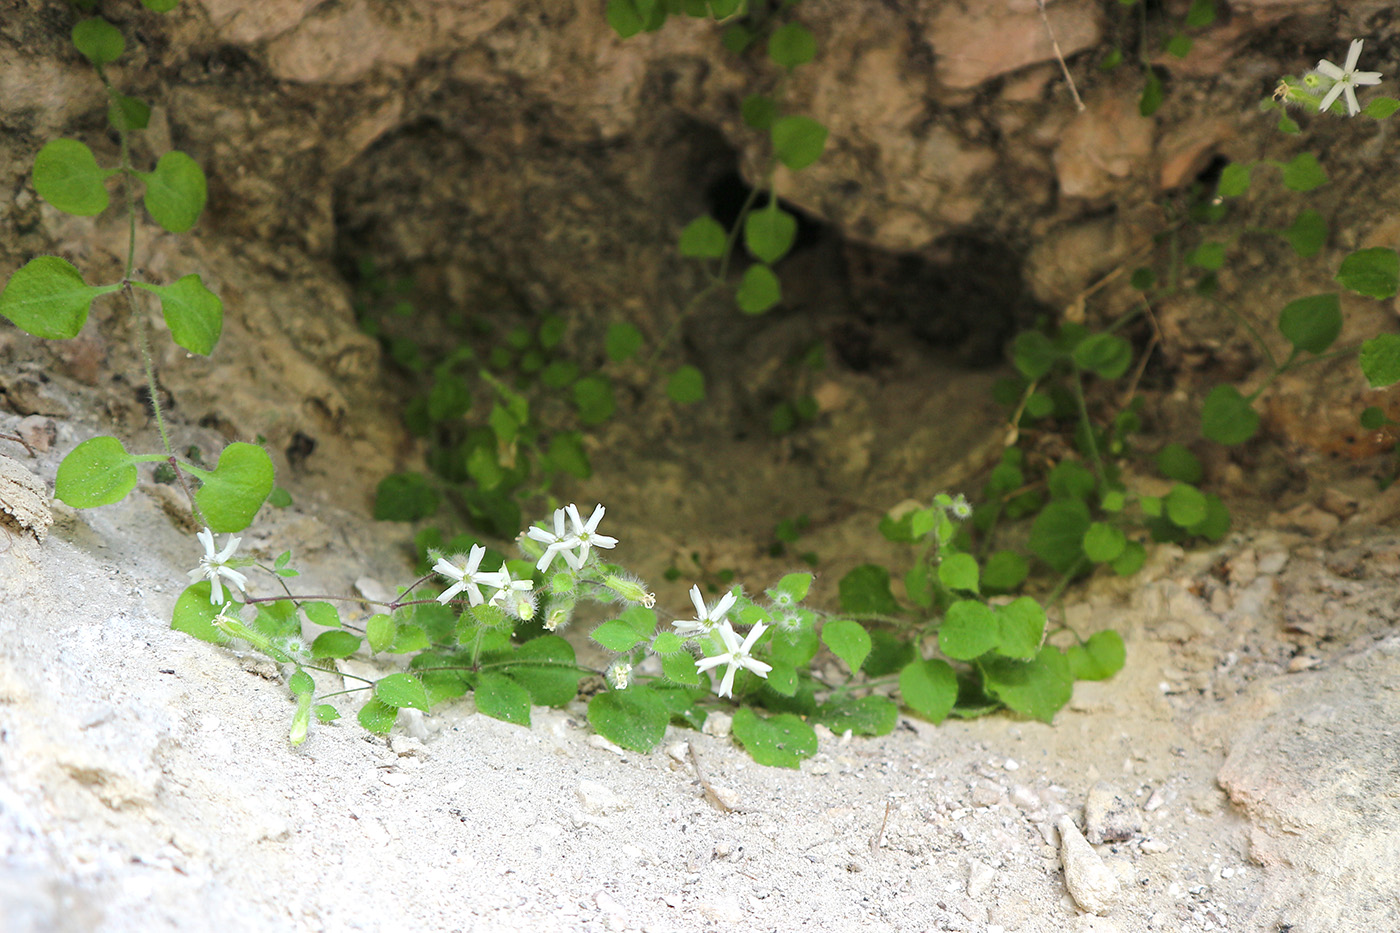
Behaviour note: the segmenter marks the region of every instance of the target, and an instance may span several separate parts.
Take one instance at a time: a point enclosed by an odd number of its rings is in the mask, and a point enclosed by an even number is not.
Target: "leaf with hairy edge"
[[[203,481],[204,485],[195,493],[195,498],[211,529],[217,532],[237,532],[247,527],[272,490],[274,483],[274,467],[268,454],[259,446],[243,442],[236,442],[227,446],[221,454],[215,470],[211,472],[184,466]]]
[[[629,690],[613,690],[594,696],[588,706],[588,719],[593,728],[606,739],[626,749],[644,753],[653,750],[663,737],[670,718],[669,708],[656,692],[644,686],[635,685]]]
[[[391,731],[398,713],[398,708],[384,703],[376,698],[368,701],[360,710],[357,715],[358,722],[369,732],[382,735]]]
[[[202,170],[196,162],[183,152],[172,150],[161,156],[153,173],[136,173],[144,181],[146,189],[143,201],[152,218],[162,227],[171,233],[183,233],[192,228],[197,222],[207,199],[207,183]]]
[[[104,183],[109,174],[100,168],[90,148],[82,142],[64,137],[48,142],[34,158],[33,181],[36,192],[47,202],[63,212],[77,216],[91,217],[102,213],[109,204],[109,196]]]
[[[179,597],[173,610],[171,628],[213,644],[225,644],[231,639],[212,624],[221,607],[211,604],[211,583],[205,580],[186,587]]]
[[[924,717],[935,723],[941,722],[948,715],[957,699],[958,691],[957,677],[952,667],[941,659],[914,660],[902,669],[899,679],[900,691],[906,705]]]
[[[797,769],[803,759],[812,757],[817,751],[817,738],[812,726],[797,716],[789,713],[781,714],[764,719],[747,707],[741,707],[733,716],[732,733],[756,761],[764,765]]]
[[[429,710],[428,698],[423,685],[414,675],[407,673],[399,673],[386,676],[375,683],[374,692],[377,699],[389,706],[414,708],[425,712]]]
[[[853,673],[859,670],[861,665],[871,651],[871,639],[869,634],[861,624],[851,620],[838,619],[827,622],[823,627],[821,634],[822,641],[829,649],[846,663]]]
[[[511,723],[528,727],[530,723],[531,696],[525,687],[503,674],[486,670],[480,674],[473,696],[478,710],[487,716]]]
[[[145,289],[157,295],[161,302],[163,315],[176,344],[193,353],[209,356],[221,334],[223,305],[218,296],[204,286],[199,275],[189,274],[167,286],[138,282],[131,283],[136,287]]]
[[[55,485],[55,496],[75,508],[89,508],[113,504],[121,500],[135,488],[139,478],[136,466],[137,459],[125,451],[121,441],[114,437],[102,436],[84,441],[64,458],[58,469]]]
[[[1032,661],[1023,661],[991,655],[978,662],[987,691],[1012,709],[1048,723],[1052,721],[1054,714],[1068,702],[1072,694],[1072,678],[1068,662],[1063,654],[1053,646],[1046,645]]]
[[[76,336],[82,329],[88,316],[91,304],[97,297],[117,290],[119,286],[87,286],[77,268],[65,260],[55,256],[41,256],[31,260],[13,274],[0,296],[0,313],[29,334],[46,339],[68,339]]]

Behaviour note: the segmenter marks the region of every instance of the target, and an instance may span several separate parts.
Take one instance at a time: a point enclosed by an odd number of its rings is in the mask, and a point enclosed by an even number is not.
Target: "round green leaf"
[[[770,97],[763,95],[753,94],[745,97],[741,104],[741,115],[745,124],[758,131],[768,131],[777,118],[778,110],[776,102]]]
[[[421,681],[411,673],[397,673],[386,676],[375,683],[374,690],[375,698],[387,705],[398,708],[408,707],[427,712],[429,708],[427,695]]]
[[[1087,557],[1095,563],[1104,563],[1113,561],[1122,553],[1126,545],[1126,538],[1122,530],[1116,527],[1095,521],[1085,533],[1083,540],[1083,550]]]
[[[1013,362],[1019,372],[1028,380],[1036,380],[1048,373],[1055,361],[1058,354],[1053,342],[1047,335],[1039,331],[1025,331],[1017,335],[1013,345]]]
[[[527,689],[503,674],[491,670],[480,673],[473,696],[478,710],[482,713],[496,719],[524,726],[530,726],[531,697]]]
[[[682,230],[679,240],[679,250],[682,256],[689,258],[710,259],[718,259],[724,255],[727,241],[726,230],[712,217],[706,215],[695,219]]]
[[[979,591],[979,568],[976,560],[970,553],[953,553],[943,559],[938,568],[939,581],[949,589],[961,590],[975,593]]]
[[[145,183],[144,205],[153,219],[162,227],[172,233],[184,233],[195,225],[203,209],[207,196],[207,184],[202,170],[196,162],[183,152],[172,150],[161,156],[154,171],[150,173],[137,173]]]
[[[999,639],[999,626],[992,610],[985,604],[971,600],[959,600],[950,606],[938,631],[939,649],[948,657],[955,660],[973,660],[995,647]]]
[[[357,719],[361,726],[371,733],[383,735],[388,733],[392,728],[398,713],[398,708],[385,703],[376,698],[368,701],[358,712]]]
[[[71,36],[74,44],[80,52],[95,66],[105,65],[118,59],[123,54],[125,47],[124,37],[116,27],[102,17],[93,17],[78,22],[73,28]]]
[[[226,644],[230,638],[213,625],[213,620],[217,617],[220,607],[211,604],[211,583],[205,580],[186,587],[177,600],[172,616],[172,629],[183,632],[204,641],[216,644]]]
[[[745,220],[745,243],[749,252],[763,263],[772,264],[789,252],[796,238],[797,222],[792,214],[771,205],[766,208],[750,212]]]
[[[289,679],[288,686],[292,693],[300,697],[313,695],[315,690],[315,681],[305,670],[297,669]]]
[[[1203,477],[1203,470],[1200,460],[1184,445],[1177,443],[1170,443],[1159,451],[1156,462],[1159,470],[1166,478],[1188,483],[1199,483]]]
[[[795,715],[787,713],[763,719],[746,706],[735,712],[731,731],[758,764],[797,769],[801,761],[814,755],[818,747],[816,735],[812,726]]]
[[[1066,653],[1072,675],[1076,680],[1106,680],[1124,667],[1126,655],[1125,647],[1121,635],[1114,630],[1104,630],[1096,633],[1082,644],[1072,645]]]
[[[1068,702],[1072,694],[1072,678],[1068,662],[1063,654],[1053,646],[1046,645],[1032,661],[1022,661],[992,655],[979,662],[978,666],[982,673],[986,691],[1012,709],[1048,723],[1053,719],[1054,714]]]
[[[610,360],[618,363],[626,361],[635,355],[641,347],[643,340],[641,332],[632,324],[621,322],[615,322],[609,325],[605,339],[605,350]]]
[[[377,520],[410,522],[431,516],[437,512],[439,505],[439,495],[423,475],[415,472],[405,472],[388,476],[381,480],[377,488],[373,517]]]
[[[1400,381],[1400,335],[1386,334],[1367,340],[1363,343],[1359,357],[1360,366],[1372,388],[1386,387]]]
[[[89,508],[117,503],[134,489],[139,479],[134,457],[126,452],[121,442],[115,437],[101,436],[84,441],[64,458],[58,469],[55,485],[55,497],[76,508]]]
[[[827,622],[822,628],[821,637],[822,641],[829,649],[846,663],[853,673],[858,670],[871,651],[871,636],[860,623],[850,620],[836,619]]]
[[[573,398],[583,424],[591,426],[600,424],[610,418],[617,408],[611,384],[606,377],[596,374],[581,379],[575,383],[572,390]]]
[[[1088,506],[1081,500],[1075,499],[1053,501],[1045,507],[1032,524],[1029,545],[1032,552],[1058,572],[1065,573],[1072,569],[1079,561],[1082,554],[1082,540],[1091,523]]]
[[[1177,483],[1164,499],[1166,514],[1171,522],[1182,528],[1189,528],[1203,522],[1207,516],[1207,501],[1205,495],[1189,484]]]
[[[221,333],[223,308],[221,300],[204,286],[199,275],[189,274],[168,285],[163,286],[137,282],[132,284],[157,294],[161,302],[163,315],[176,344],[191,352],[206,356],[211,353]]]
[[[1283,166],[1283,179],[1285,186],[1292,190],[1303,192],[1312,190],[1326,183],[1328,179],[1325,171],[1321,166],[1315,155],[1309,152],[1302,152]]]
[[[776,120],[770,131],[775,154],[781,163],[791,170],[800,170],[814,163],[822,155],[828,135],[826,127],[814,119],[804,116],[790,116]]]
[[[1233,385],[1220,385],[1211,391],[1204,402],[1202,410],[1202,433],[1204,437],[1222,444],[1233,445],[1243,443],[1253,437],[1258,428],[1260,418],[1258,414]],[[1364,365],[1364,350],[1363,346],[1363,369]]]
[[[1022,596],[1003,606],[998,606],[994,611],[998,627],[998,638],[997,651],[1003,656],[1025,659],[1033,658],[1040,647],[1046,625],[1046,615],[1040,603],[1030,597]]]
[[[1133,575],[1140,569],[1145,561],[1146,555],[1145,547],[1139,542],[1128,540],[1122,553],[1111,563],[1116,574],[1124,577]]]
[[[237,532],[247,527],[272,490],[274,482],[274,467],[266,451],[253,443],[235,442],[224,448],[214,472],[192,471],[203,480],[203,485],[195,494],[195,499],[213,532]]]
[[[1190,264],[1200,268],[1212,271],[1218,270],[1224,266],[1226,255],[1226,249],[1225,244],[1212,241],[1208,241],[1200,244],[1188,255],[1187,260]]]
[[[847,696],[821,704],[809,720],[823,724],[834,733],[841,734],[849,731],[857,735],[879,736],[888,734],[894,730],[898,716],[898,706],[887,697],[875,695],[856,699]]]
[[[816,42],[810,31],[797,23],[789,23],[775,29],[770,37],[768,48],[769,57],[774,63],[791,70],[814,59],[816,51]]]
[[[108,120],[116,130],[127,132],[145,129],[148,125],[151,111],[149,105],[138,99],[112,91],[112,99],[108,109]]]
[[[864,564],[856,567],[843,576],[838,585],[840,605],[843,611],[860,614],[892,615],[899,613],[899,607],[890,590],[890,574],[886,568],[875,564]]]
[[[1361,112],[1365,115],[1377,120],[1387,119],[1400,109],[1400,100],[1386,96],[1379,96],[1371,99],[1367,105]]]
[[[900,674],[899,685],[904,703],[922,716],[935,723],[941,722],[951,710],[956,700],[958,691],[957,677],[951,666],[939,659],[916,660],[904,667]]]
[[[678,404],[692,404],[705,400],[705,382],[703,374],[698,368],[690,365],[683,365],[670,375],[665,389],[669,398]]]
[[[1029,568],[1027,561],[1021,554],[1008,550],[994,552],[986,561],[981,572],[981,584],[987,591],[1000,592],[1009,591],[1020,585],[1028,576]]]
[[[759,314],[768,310],[778,303],[781,297],[780,281],[768,266],[760,264],[753,264],[745,272],[736,293],[736,301],[743,312],[750,314]]]
[[[1362,295],[1378,299],[1387,299],[1397,294],[1397,283],[1400,279],[1400,256],[1394,249],[1378,247],[1354,251],[1344,259],[1336,278],[1345,288]]]
[[[1217,191],[1219,196],[1228,198],[1241,196],[1247,192],[1249,187],[1252,165],[1239,163],[1231,163],[1222,170]]]
[[[641,32],[646,25],[646,21],[638,11],[633,0],[609,0],[604,15],[608,24],[620,38],[627,39]]]
[[[349,657],[359,650],[362,638],[349,632],[341,630],[326,631],[316,637],[311,646],[311,654],[314,659],[341,659]]]
[[[1280,312],[1278,326],[1280,331],[1298,350],[1318,354],[1325,352],[1339,336],[1342,326],[1342,317],[1339,304],[1339,297],[1335,294],[1322,294],[1291,301]]]
[[[1381,429],[1387,423],[1388,419],[1383,410],[1376,406],[1369,406],[1360,413],[1359,422],[1364,429],[1373,431]]]
[[[517,648],[509,666],[502,670],[527,690],[534,705],[561,707],[577,696],[579,683],[583,675],[577,668],[573,647],[562,638],[552,635],[545,635],[526,642]]]
[[[1290,227],[1285,230],[1283,234],[1299,257],[1308,258],[1317,254],[1325,244],[1327,235],[1326,221],[1318,211],[1310,208],[1302,211]]]
[[[1090,335],[1076,346],[1072,355],[1075,365],[1081,369],[1091,371],[1102,378],[1111,380],[1121,377],[1126,371],[1131,363],[1132,355],[1131,345],[1124,339],[1113,334],[1099,333]]]
[[[588,720],[597,733],[623,748],[644,753],[651,751],[663,738],[671,715],[665,703],[652,689],[635,684],[630,690],[611,690],[594,696],[588,705]]]
[[[31,260],[13,274],[0,296],[0,313],[29,334],[46,339],[68,339],[77,335],[84,326],[92,302],[96,297],[117,290],[118,286],[87,286],[75,266],[60,257],[40,256]]]
[[[92,152],[83,142],[60,137],[47,143],[34,158],[33,181],[36,192],[46,201],[61,211],[78,216],[97,216],[108,206],[109,198],[104,182],[107,175],[98,165]]]
[[[596,627],[591,634],[591,639],[610,651],[623,652],[630,650],[646,638],[626,622],[619,619],[613,619],[604,622]]]

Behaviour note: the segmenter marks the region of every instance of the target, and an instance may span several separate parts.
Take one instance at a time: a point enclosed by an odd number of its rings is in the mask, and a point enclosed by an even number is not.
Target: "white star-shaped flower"
[[[567,510],[574,526],[573,537],[577,543],[578,551],[574,564],[575,568],[581,567],[588,557],[589,548],[593,546],[610,549],[616,546],[618,539],[597,533],[596,529],[605,512],[605,507],[600,504],[595,505],[595,509],[585,524],[576,505],[570,504]]]
[[[1326,112],[1336,100],[1339,95],[1345,95],[1349,117],[1356,115],[1360,110],[1355,93],[1355,87],[1379,84],[1383,76],[1378,72],[1359,72],[1355,70],[1363,43],[1362,39],[1353,39],[1343,68],[1323,59],[1318,63],[1316,71],[1336,82],[1318,105],[1321,112]]]
[[[485,600],[479,586],[482,584],[491,585],[496,574],[478,571],[480,564],[486,552],[484,546],[478,544],[472,546],[468,555],[464,559],[460,554],[453,560],[439,558],[432,570],[456,582],[436,598],[444,605],[464,590],[468,593],[469,602],[471,606],[481,605]]]
[[[565,520],[566,512],[563,508],[555,510],[553,517],[554,532],[534,526],[527,530],[528,537],[547,546],[536,565],[537,570],[543,571],[547,569],[556,554],[563,554],[567,563],[576,569],[581,566],[581,561],[576,563],[572,551],[580,543],[575,535],[566,532]]]
[[[533,616],[535,605],[532,581],[527,579],[517,580],[512,578],[509,569],[503,566],[498,572],[480,575],[480,582],[497,588],[487,602],[514,617],[527,619]]]
[[[754,644],[768,627],[762,623],[756,623],[742,643],[726,619],[718,625],[717,631],[726,649],[724,653],[714,657],[706,657],[696,664],[697,671],[703,672],[723,664],[729,665],[716,692],[719,697],[731,697],[735,676],[739,668],[745,668],[765,679],[772,666],[752,658],[749,653]]]
[[[212,605],[220,605],[224,603],[224,594],[221,579],[227,580],[230,587],[246,593],[246,577],[241,573],[231,568],[228,563],[241,541],[241,537],[230,535],[222,551],[216,552],[212,529],[205,528],[197,533],[197,537],[203,545],[205,554],[197,568],[187,573],[192,582],[202,578],[210,580],[211,586],[210,601]]]
[[[720,623],[736,601],[736,596],[732,591],[728,592],[712,607],[707,608],[698,585],[693,585],[690,591],[690,597],[696,609],[696,618],[692,620],[673,622],[673,630],[684,638],[705,634],[713,630]]]

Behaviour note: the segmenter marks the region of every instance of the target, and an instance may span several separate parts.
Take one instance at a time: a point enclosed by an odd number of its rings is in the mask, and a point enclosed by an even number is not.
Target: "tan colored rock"
[[[1107,196],[1115,190],[1119,181],[1141,171],[1153,148],[1154,123],[1140,116],[1136,91],[1124,90],[1086,100],[1086,109],[1069,123],[1054,153],[1054,162],[1061,192],[1066,196],[1092,199]]]
[[[1081,835],[1070,816],[1064,815],[1056,823],[1061,842],[1060,855],[1065,874],[1066,885],[1076,904],[1090,913],[1107,915],[1118,901],[1121,890],[1117,875],[1105,865],[1100,857]]]
[[[930,23],[928,37],[939,57],[936,72],[939,81],[950,88],[964,89],[976,87],[994,77],[1054,58],[1054,50],[1035,0],[1012,0],[1003,4],[944,3]],[[1046,14],[1062,53],[1067,57],[1096,44],[1100,36],[1100,12],[1096,4],[1072,0],[1046,3]]]
[[[199,0],[209,17],[211,23],[225,41],[237,43],[254,43],[281,35],[299,24],[312,10],[324,4],[327,0],[262,0],[256,3],[248,3],[243,0]]]

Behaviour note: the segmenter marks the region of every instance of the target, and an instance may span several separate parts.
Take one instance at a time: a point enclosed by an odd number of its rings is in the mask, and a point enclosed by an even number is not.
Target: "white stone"
[[[585,811],[594,814],[600,814],[627,809],[631,805],[629,801],[617,794],[605,785],[589,780],[581,780],[576,789],[576,793]]]
[[[1081,835],[1072,818],[1066,815],[1061,817],[1056,823],[1061,843],[1060,854],[1069,893],[1081,908],[1091,913],[1105,915],[1110,912],[1120,896],[1121,888],[1117,875],[1105,865],[1100,857]]]

